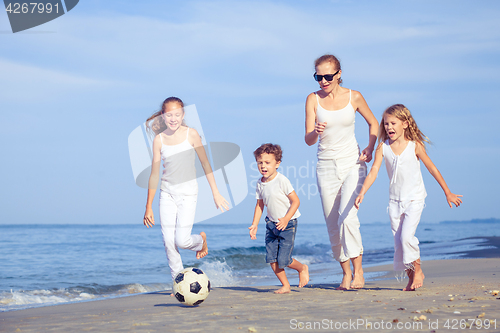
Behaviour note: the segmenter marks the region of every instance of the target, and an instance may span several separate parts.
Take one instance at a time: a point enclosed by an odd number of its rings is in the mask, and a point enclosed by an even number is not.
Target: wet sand
[[[309,285],[303,288],[293,287],[291,294],[279,295],[272,293],[278,286],[260,287],[222,287],[213,289],[205,302],[196,307],[183,306],[165,291],[105,300],[59,305],[0,313],[0,332],[39,332],[43,331],[74,332],[201,332],[257,332],[326,331],[357,332],[363,331],[396,332],[422,331],[427,332],[447,330],[464,331],[471,323],[482,324],[482,331],[489,324],[489,331],[500,331],[500,294],[494,295],[500,288],[500,258],[464,259],[441,260],[422,262],[422,267],[426,277],[423,287],[410,293],[401,291],[409,280],[397,281],[390,265],[367,268],[364,272],[380,272],[375,280],[367,281],[364,289],[344,291],[335,290],[338,284],[314,284],[314,275]],[[480,326],[471,326],[476,331]]]

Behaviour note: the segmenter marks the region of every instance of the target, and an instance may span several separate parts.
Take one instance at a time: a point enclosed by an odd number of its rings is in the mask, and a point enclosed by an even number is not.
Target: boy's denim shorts
[[[266,216],[266,235],[265,239],[266,247],[266,263],[278,262],[278,267],[282,269],[290,265],[293,261],[292,254],[297,225],[297,220],[296,218],[289,221],[287,227],[281,231],[276,228],[276,223],[270,220]]]

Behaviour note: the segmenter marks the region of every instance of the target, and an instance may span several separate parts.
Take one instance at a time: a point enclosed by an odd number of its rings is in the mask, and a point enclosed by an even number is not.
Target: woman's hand
[[[149,228],[155,225],[153,211],[151,207],[147,207],[146,210],[143,221],[144,225]]]
[[[367,162],[367,163],[371,161],[372,159],[372,157],[373,149],[371,149],[368,147],[362,151],[362,152],[359,158],[360,161]]]
[[[364,198],[364,195],[363,194],[359,194],[355,200],[354,206],[359,210],[360,205],[362,202]]]
[[[227,201],[220,193],[217,193],[213,194],[215,204],[218,210],[220,208],[223,213],[225,208],[227,212],[229,210],[229,206]]]
[[[323,133],[325,128],[327,124],[327,122],[322,122],[324,123],[319,122],[315,124],[315,130],[316,134],[321,135]]]

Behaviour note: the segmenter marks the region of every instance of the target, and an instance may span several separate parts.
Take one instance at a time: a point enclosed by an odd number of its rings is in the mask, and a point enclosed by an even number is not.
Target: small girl
[[[388,210],[395,242],[394,267],[396,271],[406,270],[409,280],[408,284],[402,291],[413,291],[423,285],[424,275],[421,269],[419,244],[418,239],[414,236],[423,209],[426,192],[421,174],[419,159],[423,162],[426,167],[442,188],[446,196],[446,199],[451,209],[453,203],[458,207],[462,202],[461,195],[452,194],[442,176],[427,154],[424,142],[430,143],[428,139],[419,129],[409,110],[403,104],[395,104],[384,111],[379,131],[379,144],[377,148],[373,165],[355,201],[355,205],[358,209],[367,191],[376,179],[383,158],[385,158],[388,175],[390,179],[390,198]]]
[[[184,105],[181,99],[174,97],[169,97],[164,101],[160,110],[147,119],[146,124],[148,131],[155,134],[153,142],[153,158],[148,190],[146,209],[144,217],[144,225],[149,228],[155,224],[152,205],[159,179],[160,165],[162,159],[164,163],[164,171],[162,176],[159,209],[162,234],[168,262],[170,267],[172,279],[184,268],[178,248],[196,251],[197,260],[208,254],[206,235],[203,231],[198,235],[191,235],[196,209],[198,186],[196,179],[195,158],[196,151],[212,191],[216,207],[222,211],[229,209],[227,201],[219,194],[212,171],[199,134],[195,129],[187,127],[184,122]]]

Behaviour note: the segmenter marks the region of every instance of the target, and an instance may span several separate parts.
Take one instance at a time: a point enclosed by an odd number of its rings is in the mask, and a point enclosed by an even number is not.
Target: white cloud
[[[20,42],[15,46],[21,50],[36,49],[66,67],[73,66],[75,70],[95,77],[101,75],[109,79],[142,82],[145,78],[160,77],[167,79],[184,75],[189,79],[196,75],[198,80],[207,75],[212,82],[218,79],[213,73],[238,71],[248,77],[260,73],[291,79],[309,79],[314,58],[326,52],[333,52],[343,59],[344,72],[359,82],[425,82],[430,78],[443,82],[459,78],[462,74],[457,68],[464,65],[463,56],[486,51],[499,54],[500,27],[494,9],[484,8],[473,13],[454,11],[443,15],[446,8],[429,8],[441,11],[426,10],[423,5],[412,16],[399,7],[403,14],[399,16],[377,4],[375,15],[370,12],[375,5],[337,4],[326,4],[320,9],[317,2],[293,4],[249,1],[239,2],[218,1],[214,2],[187,2],[184,10],[189,16],[177,18],[175,22],[155,17],[125,14],[93,15],[73,13],[69,19],[55,20],[51,28],[57,31],[55,38],[31,38],[28,47]],[[476,79],[483,79],[492,69],[469,73]],[[38,60],[33,57],[32,62],[38,65]]]
[[[98,90],[120,83],[79,75],[77,75],[67,72],[40,67],[33,65],[28,65],[0,58],[0,71],[2,74],[0,77],[0,97],[4,103],[9,102],[19,103],[25,100],[34,100],[39,102],[58,98],[66,92],[78,90]]]

